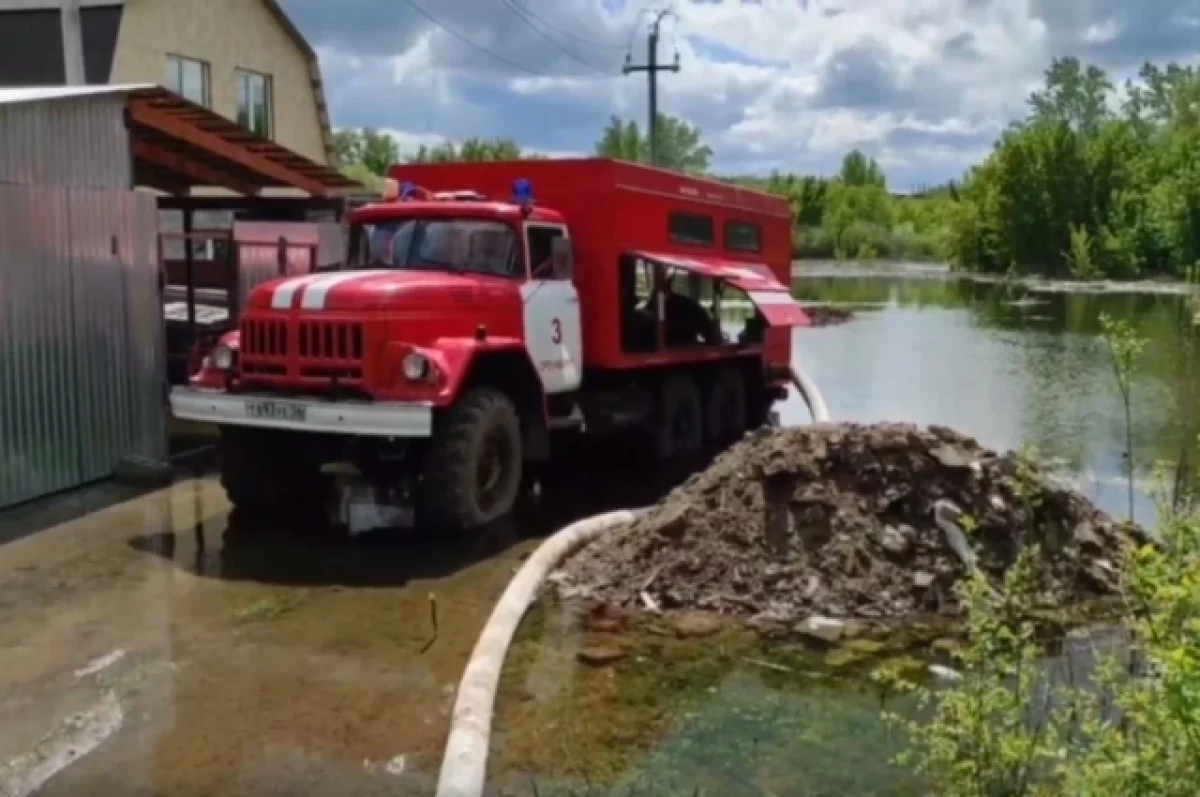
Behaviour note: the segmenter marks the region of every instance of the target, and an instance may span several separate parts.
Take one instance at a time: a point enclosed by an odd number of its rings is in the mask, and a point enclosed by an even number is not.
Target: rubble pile
[[[850,308],[828,305],[808,305],[803,307],[812,327],[820,327],[837,325],[851,321],[856,316]]]
[[[996,585],[1024,545],[1039,545],[1038,593],[1048,605],[1110,595],[1118,587],[1120,545],[1130,534],[1144,540],[1141,531],[1118,524],[1077,493],[1046,479],[1014,453],[998,454],[948,428],[892,424],[834,424],[755,432],[720,456],[709,469],[680,486],[642,518],[595,541],[568,560],[554,580],[565,594],[614,607],[702,611],[748,617],[793,620],[817,613],[834,617],[895,618],[928,613],[955,613],[959,608],[953,585],[977,566]]]

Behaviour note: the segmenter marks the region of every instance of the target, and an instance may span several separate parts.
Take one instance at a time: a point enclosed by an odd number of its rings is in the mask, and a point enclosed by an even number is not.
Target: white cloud
[[[1192,58],[1197,48],[1188,28],[1163,26],[1163,19],[1200,19],[1199,0],[834,0],[680,0],[677,20],[665,20],[659,58],[669,62],[678,51],[683,69],[659,76],[660,109],[698,124],[716,153],[716,168],[732,172],[779,169],[828,173],[850,147],[861,147],[880,158],[900,187],[952,178],[983,154],[1003,126],[1020,113],[1052,57],[1072,54],[1098,61],[1122,77],[1148,58]],[[637,13],[643,2],[602,0],[414,0],[438,25],[394,0],[283,0],[286,7],[319,50],[336,124],[389,127],[407,150],[423,143],[476,137],[512,137],[526,147],[546,153],[588,153],[611,114],[643,120],[647,111],[645,75],[619,75],[628,42],[636,64],[644,61],[646,15]]]

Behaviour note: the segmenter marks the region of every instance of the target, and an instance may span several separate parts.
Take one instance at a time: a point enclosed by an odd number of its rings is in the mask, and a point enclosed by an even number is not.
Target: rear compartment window
[[[670,240],[674,243],[709,247],[714,246],[715,240],[714,220],[711,216],[681,212],[674,212],[669,215],[668,222],[668,231]]]
[[[727,221],[724,227],[724,248],[733,251],[758,253],[762,251],[761,228],[756,223],[737,221]]]

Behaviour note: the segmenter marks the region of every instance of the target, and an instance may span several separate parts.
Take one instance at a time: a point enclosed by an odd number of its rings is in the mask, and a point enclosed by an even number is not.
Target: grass
[[[234,618],[236,624],[243,625],[266,622],[278,619],[288,614],[300,606],[303,601],[303,596],[298,594],[290,594],[265,598],[237,612]]]

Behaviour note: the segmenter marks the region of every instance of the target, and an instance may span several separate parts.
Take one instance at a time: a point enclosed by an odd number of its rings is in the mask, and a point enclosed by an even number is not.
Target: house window
[[[237,122],[261,137],[270,138],[272,131],[273,113],[272,80],[269,75],[240,69],[236,71],[237,91]]]
[[[709,247],[714,245],[715,236],[713,219],[711,216],[681,212],[672,212],[668,218],[668,232],[670,240],[674,243]]]
[[[761,238],[761,230],[759,225],[749,222],[727,221],[724,228],[724,248],[731,251],[755,253],[761,252],[762,247]]]
[[[210,78],[210,67],[208,63],[200,60],[169,54],[167,58],[167,87],[184,98],[205,107],[211,107]]]

